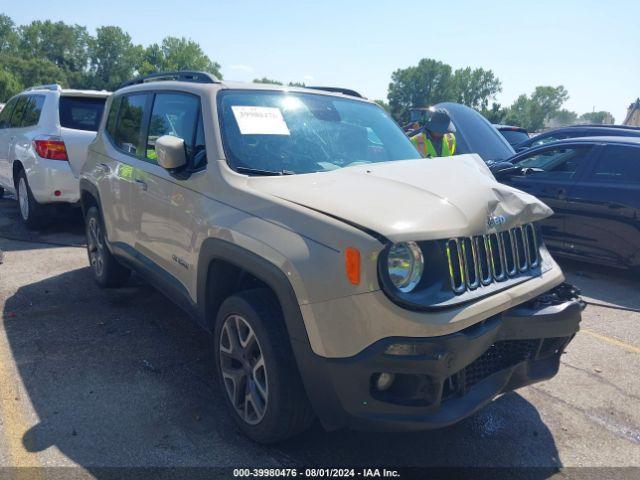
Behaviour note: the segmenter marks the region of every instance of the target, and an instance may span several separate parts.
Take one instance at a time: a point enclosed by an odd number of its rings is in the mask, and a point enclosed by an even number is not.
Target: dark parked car
[[[514,146],[515,152],[520,152],[530,148],[539,146],[556,141],[571,138],[603,136],[609,136],[640,137],[640,128],[621,125],[574,125],[551,130],[524,140],[523,142]]]
[[[514,149],[518,145],[528,140],[529,136],[527,130],[521,127],[506,125],[494,124],[494,126],[505,138]]]
[[[640,269],[640,138],[628,137],[585,137],[563,140],[530,149],[517,155],[510,160],[515,168],[508,170],[503,162],[498,170],[492,168],[498,179],[514,187],[527,192],[541,199],[555,211],[555,215],[543,222],[543,235],[549,248],[558,254],[582,260],[619,267]]]

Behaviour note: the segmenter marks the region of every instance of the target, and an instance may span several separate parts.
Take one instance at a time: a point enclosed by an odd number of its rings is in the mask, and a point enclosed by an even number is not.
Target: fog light
[[[382,391],[389,389],[392,385],[395,379],[395,374],[391,373],[380,373],[377,377],[375,384],[377,390]]]
[[[418,354],[417,349],[415,344],[392,344],[387,347],[384,353],[390,355],[405,356],[410,356]]]

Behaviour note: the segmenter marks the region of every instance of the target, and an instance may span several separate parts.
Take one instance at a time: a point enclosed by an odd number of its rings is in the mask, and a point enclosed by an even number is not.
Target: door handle
[[[98,163],[96,167],[98,171],[102,172],[103,173],[110,173],[110,167],[105,163]]]
[[[146,182],[142,181],[144,180],[136,179],[135,182],[143,191],[146,191],[148,187]]]

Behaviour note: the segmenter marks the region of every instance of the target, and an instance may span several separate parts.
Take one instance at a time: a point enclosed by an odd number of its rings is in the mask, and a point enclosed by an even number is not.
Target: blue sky
[[[351,87],[371,98],[385,98],[391,74],[395,69],[417,64],[419,58],[432,57],[450,64],[455,68],[468,66],[492,69],[503,82],[503,90],[497,100],[504,105],[510,104],[520,93],[530,93],[536,85],[564,85],[571,96],[565,107],[581,113],[594,109],[611,111],[618,122],[622,121],[628,105],[640,95],[640,36],[637,25],[640,14],[640,2],[579,0],[526,2],[506,1],[403,2],[347,0],[299,1],[110,0],[103,2],[64,0],[30,0],[26,2],[6,2],[3,11],[20,24],[47,18],[85,25],[92,31],[100,25],[118,25],[129,33],[135,42],[147,45],[170,35],[188,37],[198,42],[209,56],[220,63],[225,79],[246,80],[264,76],[281,80]]]

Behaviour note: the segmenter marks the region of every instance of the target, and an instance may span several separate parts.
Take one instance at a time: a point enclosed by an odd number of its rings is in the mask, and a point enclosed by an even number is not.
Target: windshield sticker
[[[250,134],[273,135],[290,135],[290,132],[279,108],[269,107],[241,106],[231,106],[232,110],[239,127],[241,134],[246,135]]]

